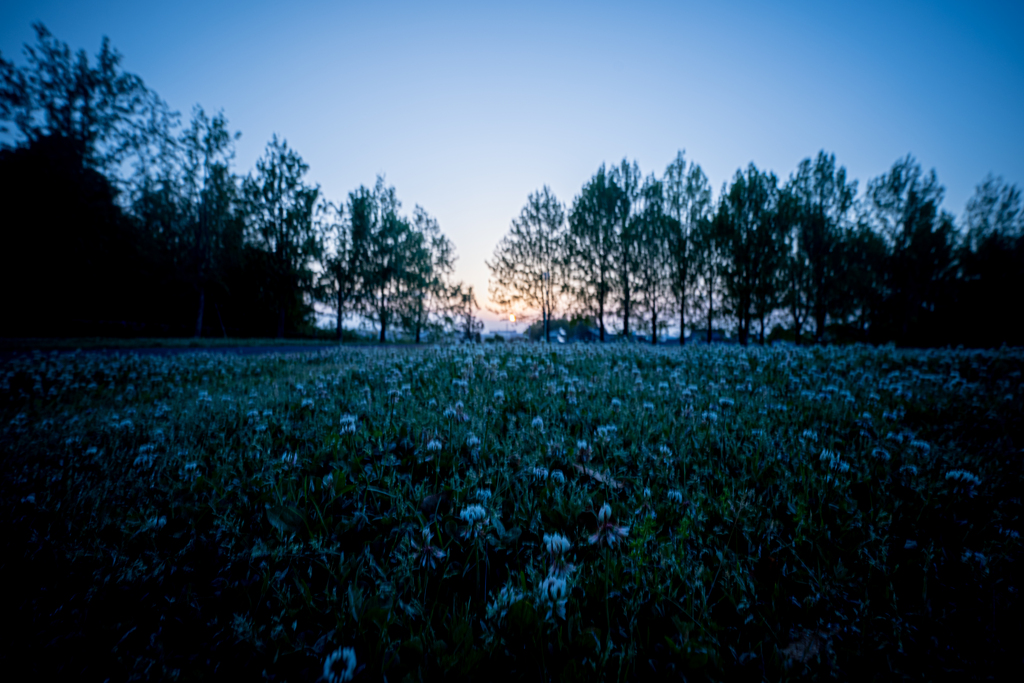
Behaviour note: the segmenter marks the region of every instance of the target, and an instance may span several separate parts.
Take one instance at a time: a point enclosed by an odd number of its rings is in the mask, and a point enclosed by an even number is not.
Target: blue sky
[[[124,56],[124,64],[184,115],[198,102],[209,111],[223,110],[242,137],[237,144],[237,171],[248,171],[274,132],[285,138],[310,163],[310,179],[335,201],[383,172],[409,212],[418,203],[435,216],[458,249],[458,275],[486,298],[488,272],[484,263],[530,193],[547,183],[567,205],[601,163],[636,158],[643,172],[662,172],[679,148],[704,167],[716,190],[749,161],[787,178],[800,160],[825,148],[863,185],[909,152],[926,168],[935,168],[946,189],[945,207],[958,215],[977,184],[989,172],[1024,185],[1024,2],[697,3],[685,2],[556,3],[302,2],[93,2],[7,2],[0,6],[0,52],[21,62],[21,44],[34,41],[30,23],[41,20],[60,39],[93,54],[105,34]]]

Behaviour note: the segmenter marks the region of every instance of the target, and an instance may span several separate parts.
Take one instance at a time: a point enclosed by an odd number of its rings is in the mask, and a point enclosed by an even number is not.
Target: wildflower
[[[314,400],[311,398],[302,398],[300,409],[311,408],[314,406]]]
[[[433,398],[430,398],[428,402],[428,408],[432,409],[437,407],[437,400]]]
[[[495,403],[502,403],[504,400],[504,390],[496,390],[493,396]]]
[[[549,473],[547,469],[543,467],[535,467],[532,472],[535,478],[542,482],[546,481],[549,475]]]
[[[621,409],[621,400],[617,398],[612,398],[611,403],[611,407],[614,412],[618,413]]]
[[[876,459],[886,462],[890,460],[890,454],[883,449],[876,448],[872,450],[871,456]]]
[[[343,434],[355,434],[357,427],[357,417],[350,414],[343,414],[340,419],[340,426],[341,424],[340,433]]]
[[[660,444],[658,449],[662,456],[666,458],[671,458],[673,454],[671,448],[664,444]]]
[[[651,402],[646,402],[646,401],[642,403],[642,407],[644,411],[649,412],[654,412],[654,404]]]
[[[930,450],[930,444],[922,440],[914,439],[909,442],[909,446],[919,450],[927,454]]]
[[[336,650],[328,656],[324,663],[323,678],[329,683],[344,683],[353,679],[356,667],[356,659],[354,649],[346,647]]]
[[[443,417],[446,419],[453,419],[456,415],[456,411],[451,407],[447,407],[443,412]]]
[[[486,510],[480,505],[474,504],[468,506],[461,511],[460,518],[470,524],[474,524],[484,521],[487,517]]]
[[[596,532],[588,538],[591,544],[599,544],[606,540],[611,548],[616,542],[628,536],[629,530],[628,526],[618,526],[614,524],[611,507],[606,502],[600,509],[598,513],[598,528]]]
[[[583,440],[578,440],[577,445],[577,456],[581,461],[585,462],[589,460],[592,452],[587,441]]]
[[[802,432],[801,438],[816,442],[818,437],[816,431],[808,429]]]
[[[427,443],[426,448],[429,451],[440,451],[442,448],[442,443],[437,439],[432,439]]]
[[[973,495],[973,487],[978,486],[981,482],[980,478],[968,471],[960,469],[955,469],[947,472],[945,476],[945,481],[952,481],[957,490],[962,489],[969,492]]]
[[[478,504],[472,504],[463,509],[460,514],[460,518],[467,523],[467,528],[462,531],[462,536],[465,538],[475,537],[488,521],[487,513],[484,507]]]
[[[604,426],[599,426],[596,431],[598,439],[606,443],[610,442],[617,432],[617,427],[614,425],[606,425]]]
[[[466,440],[466,446],[472,449],[479,446],[481,442],[479,438],[472,433],[468,433]]]
[[[901,466],[900,471],[902,473],[907,473],[915,477],[918,473],[918,469],[915,465],[908,465],[910,464]]]
[[[565,613],[567,589],[566,583],[563,579],[553,576],[548,576],[542,583],[540,589],[542,601],[550,607],[545,618],[551,618],[552,614],[556,614],[560,618],[565,619]]]
[[[563,473],[559,470],[555,470],[551,472],[550,477],[551,481],[557,485],[560,486],[564,485],[565,481],[565,477]]]
[[[534,428],[543,431],[544,425],[543,419],[540,416],[533,418],[531,425]]]
[[[544,534],[543,539],[545,547],[552,558],[560,558],[564,553],[570,549],[571,544],[567,538],[560,534],[557,533],[553,534]]]
[[[421,567],[426,568],[435,569],[437,560],[443,559],[446,555],[445,551],[431,545],[432,533],[427,527],[422,530],[422,544],[411,541],[412,546],[416,552],[417,559]]]
[[[485,503],[492,497],[492,493],[489,489],[483,488],[477,488],[474,493],[476,499],[481,501]]]
[[[281,459],[282,463],[287,467],[297,467],[299,462],[298,455],[293,453],[291,454],[285,452]]]
[[[716,411],[712,410],[702,411],[702,419],[709,422],[717,422],[719,416]]]
[[[721,407],[726,408],[730,408],[735,405],[735,401],[730,398],[722,397],[724,398],[720,398],[718,402]]]
[[[327,473],[322,479],[322,484],[324,488],[332,488],[334,480],[333,473]]]
[[[683,497],[681,492],[677,490],[668,490],[667,496],[670,502],[681,505],[683,501]]]

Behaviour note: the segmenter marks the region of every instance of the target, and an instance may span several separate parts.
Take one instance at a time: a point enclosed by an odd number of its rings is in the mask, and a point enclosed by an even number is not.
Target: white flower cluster
[[[538,417],[533,418],[531,425],[534,429],[543,430],[544,426],[544,423],[542,418],[538,416]]]
[[[347,434],[355,434],[357,427],[357,417],[350,414],[343,414],[340,419],[340,432],[342,435]]]
[[[844,473],[849,471],[849,465],[843,461],[838,453],[826,448],[822,450],[819,460],[826,463],[829,469],[839,472]]]
[[[460,513],[460,519],[470,524],[474,524],[484,521],[487,517],[486,511],[480,504],[472,504],[463,509]]]
[[[355,674],[357,662],[353,648],[346,647],[336,650],[328,656],[324,663],[323,674],[323,678],[329,683],[344,683],[352,680]]]
[[[436,451],[440,451],[442,448],[442,443],[437,439],[431,439],[426,446],[427,451],[435,452]]]
[[[563,619],[566,618],[566,608],[568,588],[565,580],[555,576],[549,576],[544,579],[540,586],[541,602],[549,608],[545,618],[548,619],[554,614]]]
[[[947,472],[945,476],[945,480],[951,480],[955,483],[960,483],[975,486],[979,485],[982,481],[975,475],[967,470],[955,469]]]

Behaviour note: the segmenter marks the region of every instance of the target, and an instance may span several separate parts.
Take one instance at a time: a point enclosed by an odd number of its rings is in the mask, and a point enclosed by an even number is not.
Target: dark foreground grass
[[[1019,668],[1022,403],[1021,352],[907,352],[890,349],[620,349],[436,348],[418,352],[345,348],[281,357],[40,354],[6,360],[0,382],[0,415],[3,612],[11,630],[0,651],[8,671],[27,670],[39,677],[315,680],[328,670],[330,680],[707,680],[988,678]]]

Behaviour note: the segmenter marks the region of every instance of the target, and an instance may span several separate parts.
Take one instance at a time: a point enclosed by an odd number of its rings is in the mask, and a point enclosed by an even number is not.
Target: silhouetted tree
[[[513,220],[509,231],[496,247],[492,260],[486,263],[491,273],[489,286],[490,298],[502,312],[513,312],[525,309],[539,310],[545,325],[545,341],[549,342],[550,318],[558,308],[561,292],[569,287],[565,275],[566,247],[564,207],[546,185],[541,191],[530,194],[519,216]]]
[[[246,218],[246,234],[249,244],[256,248],[270,278],[268,297],[277,312],[277,337],[284,337],[288,312],[292,311],[298,320],[304,320],[310,308],[307,298],[313,293],[313,265],[320,256],[322,246],[313,222],[313,211],[319,191],[318,187],[307,185],[303,179],[309,168],[299,155],[275,135],[268,144],[264,155],[256,163],[256,171],[245,179],[242,189]]]
[[[671,288],[680,317],[680,344],[685,343],[686,312],[695,278],[694,255],[695,248],[694,235],[700,222],[707,219],[712,209],[712,193],[710,185],[700,166],[691,161],[687,170],[684,154],[681,150],[666,169],[663,180],[665,196],[665,213],[674,220],[669,223],[668,246],[671,263]]]
[[[886,242],[888,252],[884,292],[884,335],[901,343],[928,343],[932,340],[944,304],[948,301],[950,279],[954,272],[954,247],[955,233],[951,216],[940,209],[943,192],[934,171],[924,174],[914,158],[909,155],[895,163],[889,172],[869,182],[866,195],[869,214],[875,228]]]
[[[669,245],[669,236],[674,229],[668,224],[674,220],[664,214],[665,203],[662,183],[652,175],[646,178],[639,192],[639,200],[631,219],[630,231],[637,246],[635,259],[636,269],[636,284],[635,293],[638,313],[651,324],[651,344],[657,344],[659,321],[664,325],[664,314],[671,298],[671,257]]]
[[[798,262],[790,266],[805,273],[804,277],[793,279],[790,283],[802,287],[803,291],[790,293],[793,298],[807,301],[815,324],[815,341],[822,342],[827,319],[843,305],[842,273],[844,269],[842,247],[846,232],[851,225],[850,214],[857,192],[857,182],[846,182],[845,167],[836,167],[834,156],[821,151],[814,160],[804,159],[787,184],[789,203],[787,217],[790,228],[794,231],[790,258]]]
[[[569,226],[566,241],[566,257],[568,268],[568,291],[575,308],[582,313],[593,317],[598,323],[600,341],[605,341],[606,331],[605,321],[613,292],[616,254],[618,249],[617,210],[620,190],[611,180],[603,164],[584,186],[580,195],[575,198],[569,214]]]

